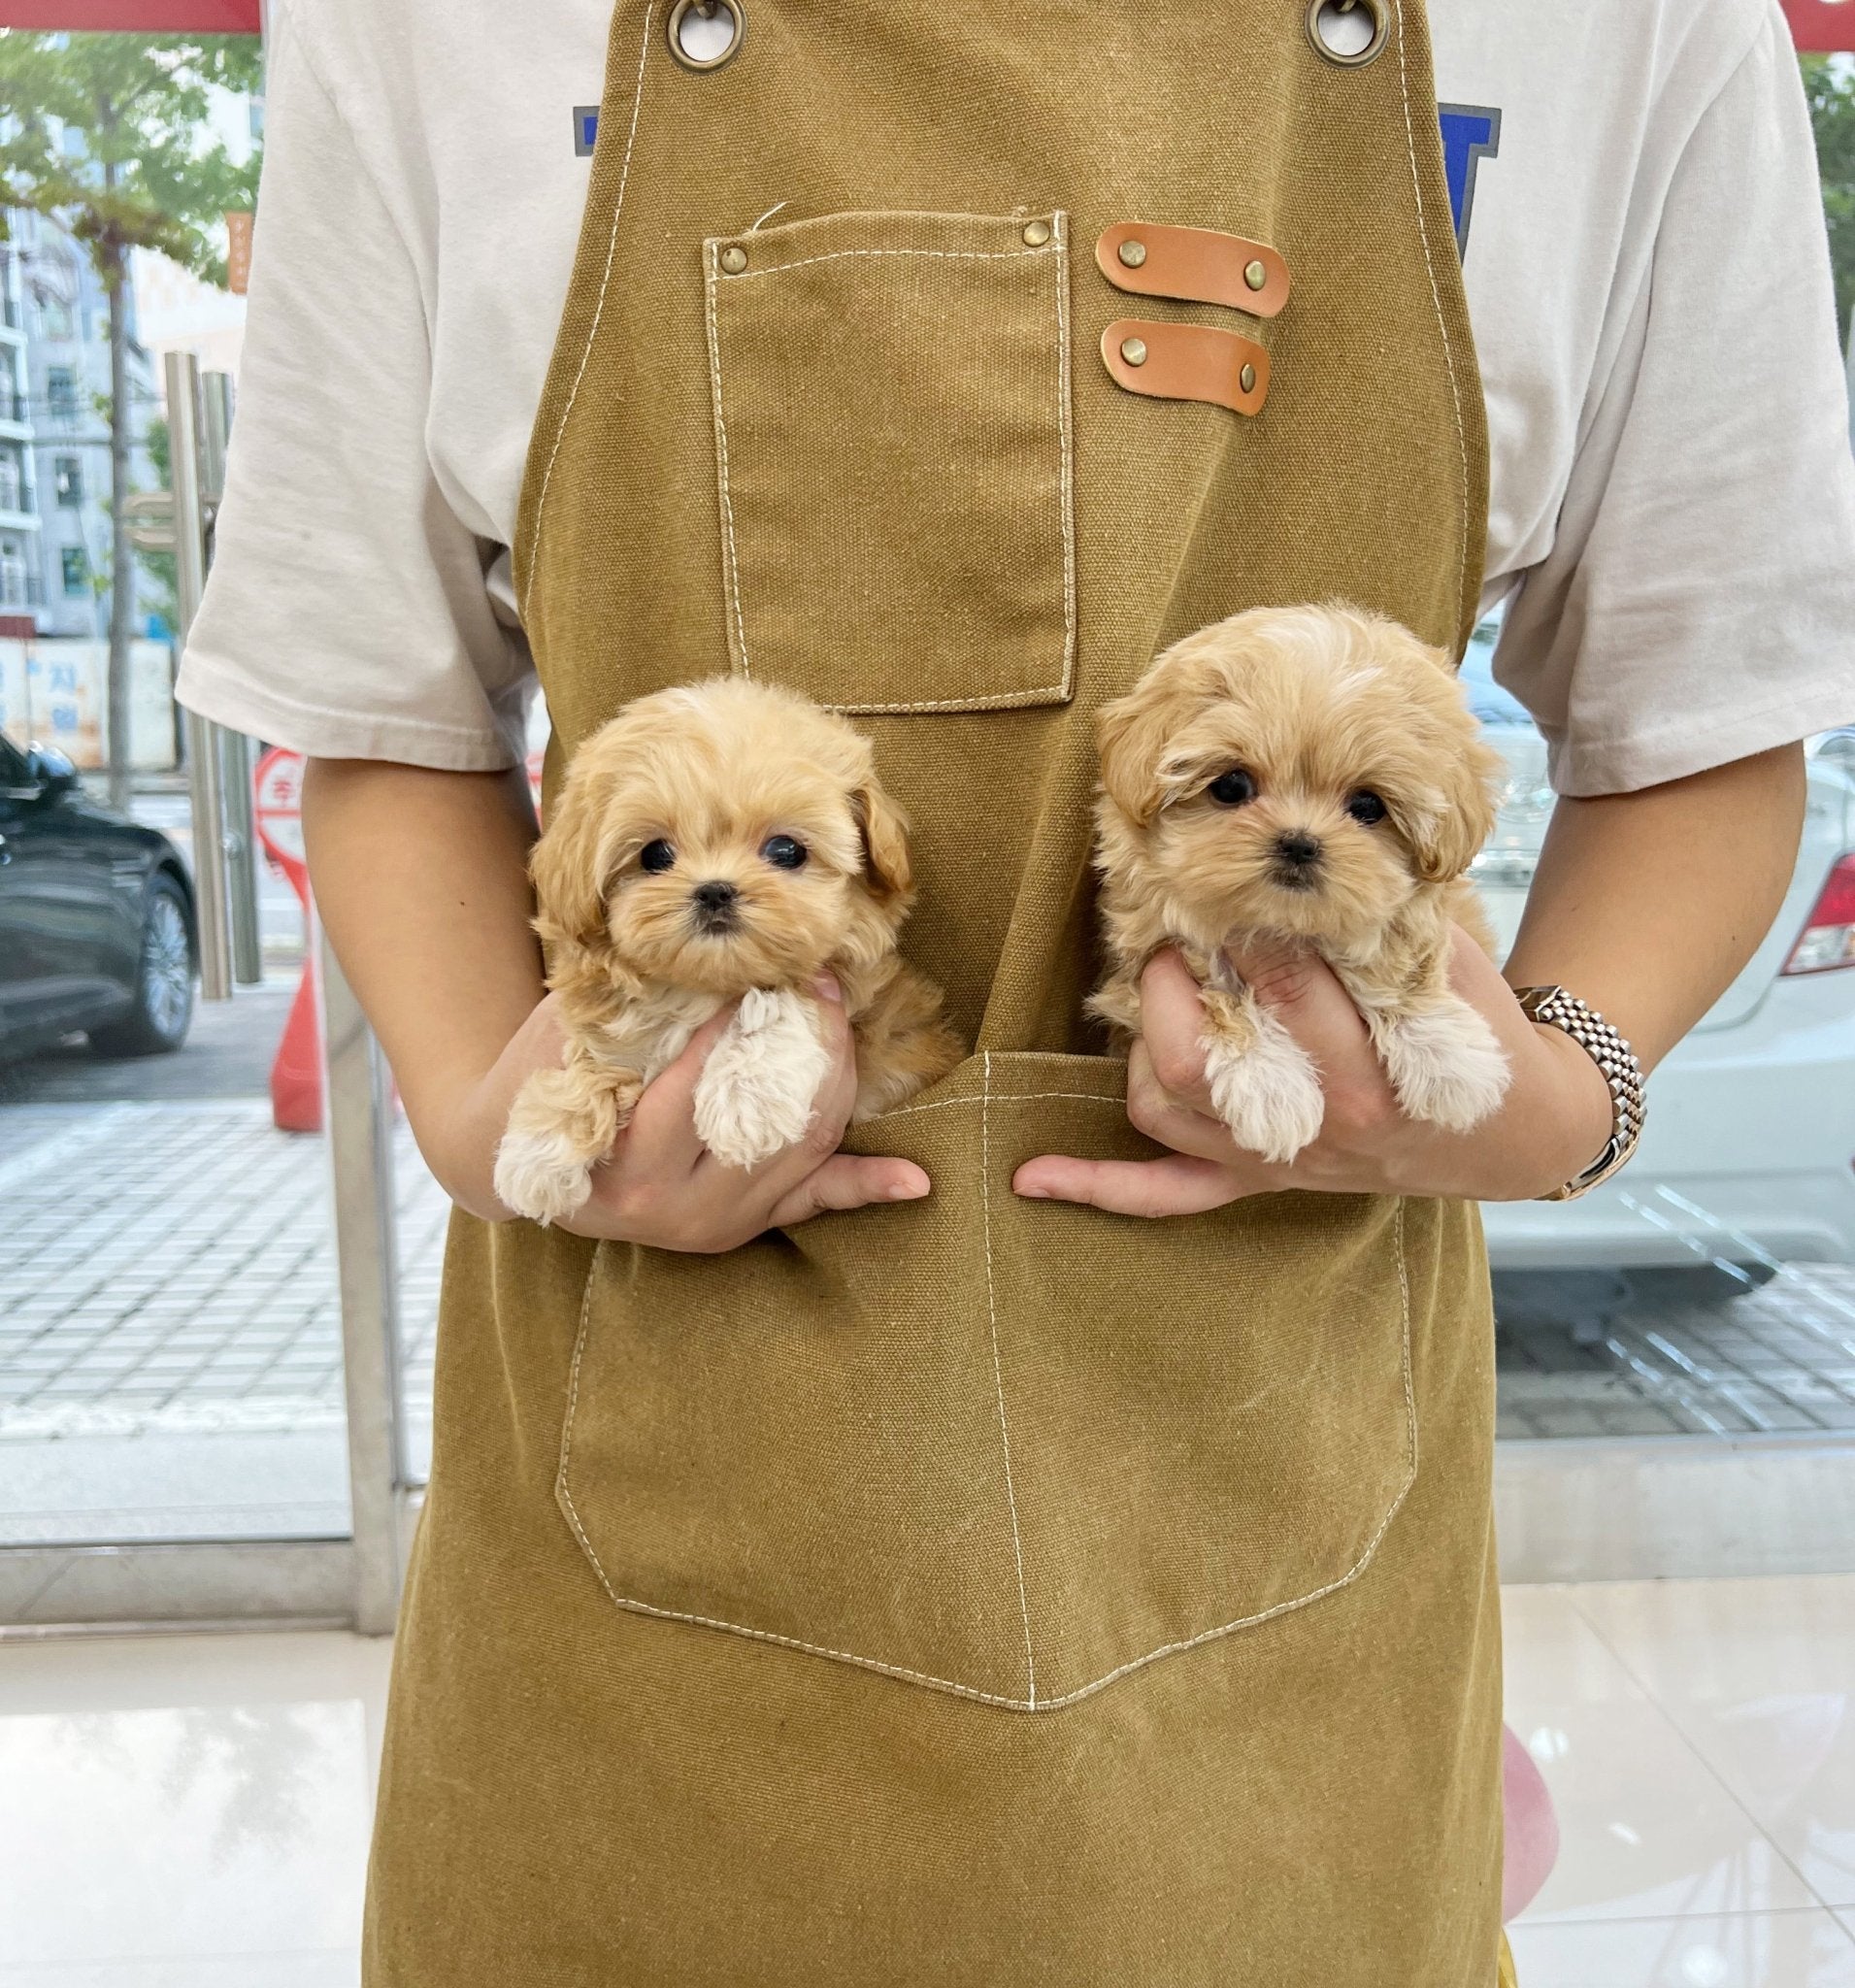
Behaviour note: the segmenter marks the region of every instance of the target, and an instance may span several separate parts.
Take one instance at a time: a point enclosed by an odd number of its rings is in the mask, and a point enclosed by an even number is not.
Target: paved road
[[[174,1054],[136,1058],[109,1058],[96,1055],[80,1040],[37,1056],[0,1064],[0,1108],[58,1104],[267,1099],[270,1068],[294,991],[294,980],[279,976],[257,988],[239,989],[231,1003],[198,1003],[187,1043]],[[3,1122],[10,1142],[17,1129],[11,1116]]]

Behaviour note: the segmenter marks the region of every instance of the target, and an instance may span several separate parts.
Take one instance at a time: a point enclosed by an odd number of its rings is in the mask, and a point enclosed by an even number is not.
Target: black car
[[[116,1057],[175,1051],[183,1044],[191,1021],[198,952],[193,887],[178,851],[165,836],[87,800],[70,759],[50,748],[21,749],[0,735],[0,1057],[18,1056],[83,1030],[96,1051]]]

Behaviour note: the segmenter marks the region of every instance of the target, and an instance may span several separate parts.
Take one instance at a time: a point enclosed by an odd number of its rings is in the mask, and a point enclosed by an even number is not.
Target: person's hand
[[[1488,1021],[1508,1055],[1513,1078],[1499,1111],[1465,1134],[1408,1119],[1374,1053],[1363,1020],[1338,977],[1318,956],[1295,949],[1230,948],[1231,965],[1316,1062],[1325,1094],[1325,1117],[1318,1138],[1287,1164],[1271,1164],[1236,1145],[1212,1109],[1204,1070],[1202,1011],[1197,984],[1176,950],[1156,955],[1142,979],[1143,1037],[1130,1054],[1127,1110],[1134,1127],[1172,1153],[1147,1162],[1096,1161],[1052,1155],[1027,1161],[1014,1175],[1014,1190],[1026,1198],[1064,1199],[1121,1213],[1155,1216],[1201,1212],[1251,1194],[1286,1189],[1518,1200],[1548,1192],[1587,1167],[1605,1145],[1612,1125],[1609,1088],[1591,1058],[1563,1032],[1530,1022],[1494,965],[1467,934],[1457,931],[1451,960],[1451,983]]]
[[[847,1155],[837,1151],[857,1095],[854,1042],[834,981],[818,985],[833,1064],[804,1141],[749,1173],[727,1167],[708,1152],[695,1134],[693,1101],[699,1072],[734,1013],[726,1008],[694,1036],[681,1056],[647,1086],[608,1159],[593,1171],[591,1196],[580,1210],[557,1225],[577,1234],[692,1253],[714,1253],[739,1246],[771,1228],[791,1227],[819,1213],[926,1196],[931,1184],[921,1168],[900,1159]],[[489,1073],[464,1095],[439,1127],[415,1126],[429,1163],[455,1201],[487,1220],[510,1219],[491,1185],[495,1150],[516,1092],[532,1070],[560,1063],[564,1042],[555,996],[536,1007]]]

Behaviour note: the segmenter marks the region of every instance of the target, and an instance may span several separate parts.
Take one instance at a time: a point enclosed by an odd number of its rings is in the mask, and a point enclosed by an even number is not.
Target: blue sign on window
[[[1465,254],[1471,226],[1478,167],[1482,158],[1499,155],[1502,114],[1498,108],[1443,104],[1439,106],[1446,180],[1453,216],[1459,254]]]

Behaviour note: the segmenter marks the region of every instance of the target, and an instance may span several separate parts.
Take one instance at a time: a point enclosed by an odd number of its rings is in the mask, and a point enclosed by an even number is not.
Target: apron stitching
[[[986,1053],[983,1063],[985,1085],[981,1098],[981,1189],[989,1318],[1005,1477],[1011,1529],[1019,1602],[1024,1630],[1029,1707],[1037,1707],[1035,1670],[1018,1515],[1011,1474],[1010,1440],[1003,1388],[996,1302],[992,1236],[989,1148],[990,1055]]]
[[[1055,232],[1052,247],[1060,251],[1055,258],[1059,337],[1058,408],[1062,456],[1060,499],[1064,560],[1065,624],[1062,688],[1064,697],[1073,696],[1077,637],[1076,546],[1074,520],[1074,445],[1072,429],[1071,338],[1068,271],[1068,215],[1060,213],[1055,217]]]
[[[1069,686],[1064,680],[1054,684],[1017,691],[918,702],[871,704],[849,703],[830,704],[826,709],[856,714],[878,714],[947,710],[965,712],[984,709],[1015,707],[1039,703],[1056,694],[1067,694]]]
[[[909,247],[886,248],[870,248],[830,251],[789,262],[747,269],[729,278],[730,285],[742,285],[755,279],[781,275],[797,269],[841,259],[911,256],[937,259],[1033,259],[1053,254],[1062,245],[1058,237],[1042,249],[1022,248],[992,251],[967,250],[956,251]]]
[[[732,500],[720,361],[716,294],[719,278],[717,243],[708,244],[708,266],[706,279],[708,331],[717,455],[718,486],[728,563],[726,582],[732,605],[737,648],[743,675],[751,680],[752,674],[745,631],[737,543]]]
[[[1045,1101],[1075,1101],[1119,1106],[1124,1105],[1124,1098],[1091,1093],[1009,1093],[996,1095],[1000,1103]],[[905,1116],[957,1107],[984,1104],[987,1093],[901,1108],[861,1122],[866,1125]]]
[[[1073,692],[1077,626],[1072,437],[1070,415],[1070,348],[1065,215],[1057,215],[1057,229],[1047,247],[992,251],[952,251],[914,248],[845,249],[727,277],[730,285],[837,259],[911,256],[940,259],[1032,259],[1048,255],[1057,271],[1059,488],[1059,514],[1064,561],[1064,633],[1061,674],[1056,683],[1004,693],[911,702],[833,704],[830,709],[873,714],[1023,706],[1053,695],[1068,698]],[[727,561],[726,580],[742,674],[751,679],[752,670],[745,635],[740,567],[729,473],[716,301],[720,282],[717,239],[707,244],[707,319],[717,460],[717,478]]]
[[[1038,1701],[1032,1673],[1029,1698],[1016,1699],[883,1661],[695,1612],[672,1609],[618,1595],[580,1520],[569,1484],[569,1467],[582,1356],[589,1326],[592,1291],[603,1243],[596,1244],[583,1289],[556,1492],[574,1532],[611,1601],[625,1611],[728,1632],[767,1643],[835,1660],[1009,1709],[1032,1711],[1065,1707],[1157,1661],[1307,1607],[1352,1584],[1367,1569],[1417,1478],[1418,1440],[1411,1360],[1409,1291],[1405,1234],[1406,1200],[1398,1199],[1393,1234],[1398,1265],[1403,1344],[1402,1375],[1407,1414],[1408,1467],[1403,1484],[1353,1567],[1327,1585],[1251,1615],[1214,1627],[1143,1654],[1069,1693]],[[982,1163],[987,1169],[985,1201],[989,1296],[991,1288],[989,1151],[982,1118]],[[1007,1101],[1086,1094],[1024,1094]],[[1030,1655],[1028,1608],[1024,1609],[1027,1660]],[[989,1084],[979,1099],[947,1101],[990,1103]],[[993,1309],[995,1372],[997,1359],[996,1312]],[[1018,1541],[1014,1501],[1012,1512],[1014,1547]],[[1004,1434],[1002,1377],[1000,1385],[1001,1430]],[[1021,1552],[1019,1558],[1020,1601],[1023,1595]],[[1007,1441],[1007,1486],[1010,1488]]]
[[[531,543],[528,585],[520,607],[526,619],[537,575],[548,490],[578,393],[583,381],[603,315],[615,260],[616,244],[642,104],[643,83],[648,52],[656,0],[650,0],[646,9],[631,116],[615,198],[606,261],[595,310],[573,386],[563,407],[537,502],[534,535]]]
[[[1408,158],[1410,164],[1419,231],[1432,296],[1441,339],[1446,374],[1449,381],[1459,454],[1461,502],[1457,513],[1461,543],[1458,582],[1458,613],[1469,589],[1470,536],[1466,517],[1470,508],[1468,449],[1456,356],[1439,285],[1431,243],[1431,229],[1415,149],[1407,60],[1403,0],[1392,0],[1397,12],[1399,64]]]

